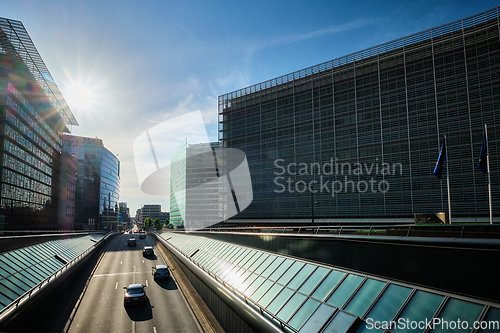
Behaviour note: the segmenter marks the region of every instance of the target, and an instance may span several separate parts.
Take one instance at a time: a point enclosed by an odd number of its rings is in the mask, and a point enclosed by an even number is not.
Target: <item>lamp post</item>
[[[311,200],[312,219],[312,225],[314,225],[314,191],[313,193],[314,184],[310,184]]]

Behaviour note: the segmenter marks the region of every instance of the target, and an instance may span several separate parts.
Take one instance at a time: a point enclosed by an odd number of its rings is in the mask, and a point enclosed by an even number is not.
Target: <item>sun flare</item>
[[[68,104],[71,108],[83,110],[89,109],[95,106],[96,100],[96,93],[91,87],[79,84],[72,84],[67,90],[64,96]]]

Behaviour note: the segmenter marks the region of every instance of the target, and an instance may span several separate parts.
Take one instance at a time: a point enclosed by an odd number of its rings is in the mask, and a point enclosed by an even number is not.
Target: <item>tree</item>
[[[159,218],[155,218],[155,221],[154,219],[153,224],[156,230],[160,230],[162,227],[162,226],[161,222]]]
[[[150,228],[151,224],[152,221],[150,217],[147,217],[144,221],[144,227],[146,228]]]

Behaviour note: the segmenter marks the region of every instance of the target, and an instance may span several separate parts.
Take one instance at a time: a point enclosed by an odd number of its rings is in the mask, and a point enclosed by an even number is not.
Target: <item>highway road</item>
[[[193,333],[201,331],[190,309],[173,279],[154,281],[151,271],[153,265],[166,263],[155,248],[155,257],[142,257],[142,246],[153,246],[153,241],[147,235],[145,239],[140,239],[138,234],[123,234],[114,238],[96,270],[85,293],[69,328],[69,333],[84,332],[148,332],[153,333],[168,332],[186,332]],[[123,303],[123,287],[133,283],[140,283],[146,285],[147,301],[145,305],[129,305],[125,307]],[[137,247],[127,247],[128,238],[137,238]]]

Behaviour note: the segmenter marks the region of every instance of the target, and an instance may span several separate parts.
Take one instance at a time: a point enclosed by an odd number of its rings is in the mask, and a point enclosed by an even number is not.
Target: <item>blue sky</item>
[[[173,116],[201,109],[210,140],[217,140],[217,99],[220,95],[414,33],[488,10],[500,4],[495,1],[439,1],[368,1],[292,1],[214,1],[160,1],[111,1],[1,0],[1,17],[22,21],[30,36],[80,124],[72,128],[72,134],[103,139],[105,146],[118,156],[121,162],[121,188],[120,201],[128,202],[132,216],[143,204],[160,203],[164,212],[169,210],[168,197],[147,195],[141,192],[134,164],[132,146],[135,139],[147,129]]]

